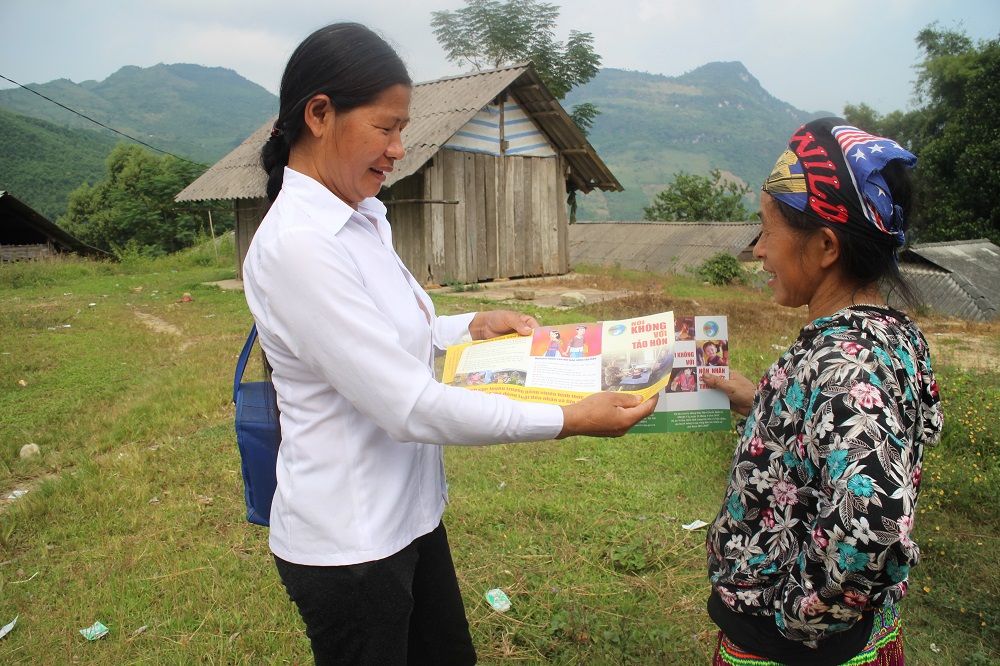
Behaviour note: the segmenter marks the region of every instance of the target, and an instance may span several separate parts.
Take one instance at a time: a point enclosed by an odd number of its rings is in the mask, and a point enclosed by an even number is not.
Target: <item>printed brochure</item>
[[[729,377],[729,342],[726,316],[686,316],[675,318],[671,311],[632,319],[540,327],[529,336],[512,335],[454,346],[447,350],[443,376],[444,383],[508,396],[519,400],[566,405],[598,391],[620,391],[638,394],[645,399],[660,393],[655,412],[632,428],[631,433],[728,430],[731,426],[728,398],[720,391],[707,388],[702,378],[709,374]]]

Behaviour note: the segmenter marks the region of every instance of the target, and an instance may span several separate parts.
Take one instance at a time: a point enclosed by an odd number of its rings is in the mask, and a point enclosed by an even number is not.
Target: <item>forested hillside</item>
[[[63,79],[30,87],[103,123],[188,159],[210,164],[233,148],[277,111],[277,98],[265,89],[229,69],[188,64],[161,64],[148,68],[125,66],[101,82],[85,81],[79,84]],[[0,90],[0,107],[67,126],[94,130],[94,124],[22,89]]]
[[[63,104],[152,145],[185,158],[208,165],[220,159],[277,111],[277,97],[231,70],[186,64],[160,65],[148,68],[124,67],[104,80],[77,83],[64,79],[28,86]],[[66,211],[68,194],[83,183],[95,183],[103,177],[107,155],[122,138],[21,88],[0,91],[0,190],[8,190],[53,221]]]
[[[43,120],[38,120],[0,109],[0,190],[6,190],[53,221],[66,210],[68,193],[85,182],[94,183],[102,177],[106,158],[116,143],[115,139],[93,131],[62,127]]]

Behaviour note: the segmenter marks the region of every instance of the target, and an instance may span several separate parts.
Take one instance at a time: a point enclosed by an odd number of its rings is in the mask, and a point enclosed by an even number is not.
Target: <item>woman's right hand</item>
[[[753,403],[757,388],[755,384],[738,372],[731,369],[729,381],[718,376],[707,374],[702,377],[702,381],[710,388],[721,390],[730,398],[731,410],[743,416],[747,416]]]
[[[589,396],[575,403],[563,407],[564,425],[557,438],[579,435],[617,437],[625,434],[635,423],[652,413],[658,398],[658,394],[643,402],[640,396],[634,394],[615,392],[601,392]]]

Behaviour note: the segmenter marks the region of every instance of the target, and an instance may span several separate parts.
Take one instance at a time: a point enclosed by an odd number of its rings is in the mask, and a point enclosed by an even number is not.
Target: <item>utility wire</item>
[[[152,145],[102,123],[101,122],[63,104],[39,92],[1,74],[0,78],[10,82],[29,92],[30,92],[105,129],[115,133],[153,150],[173,157],[184,162],[203,167],[207,167],[207,165],[193,161]]]

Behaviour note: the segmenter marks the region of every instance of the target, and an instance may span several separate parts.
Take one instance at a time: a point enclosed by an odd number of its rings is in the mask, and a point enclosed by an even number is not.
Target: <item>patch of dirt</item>
[[[536,306],[553,307],[566,307],[561,304],[561,296],[569,291],[583,295],[588,304],[620,299],[638,292],[659,290],[660,286],[653,281],[648,284],[639,284],[612,277],[568,274],[561,276],[554,276],[538,278],[522,278],[480,283],[468,291],[461,291],[449,286],[445,287],[427,288],[429,294],[457,295],[492,301],[507,301],[529,303]],[[517,300],[516,292],[533,291],[534,298],[521,301]]]
[[[952,365],[965,369],[982,371],[995,369],[1000,352],[1000,322],[974,322],[955,319],[928,319],[920,321],[922,329],[931,347],[932,356],[935,366]]]
[[[135,317],[143,324],[152,330],[157,333],[178,336],[182,336],[183,332],[177,327],[154,315],[138,311],[134,311]]]

